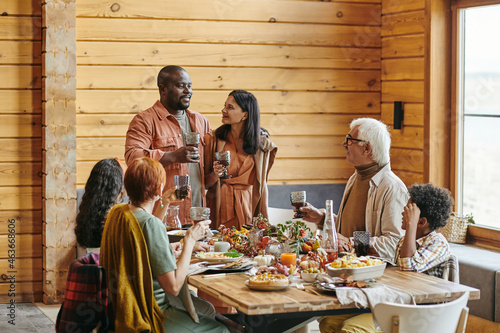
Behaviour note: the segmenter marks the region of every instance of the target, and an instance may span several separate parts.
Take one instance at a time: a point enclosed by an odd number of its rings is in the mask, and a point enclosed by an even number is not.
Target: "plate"
[[[179,242],[185,236],[186,230],[169,230],[171,231],[167,231],[168,239],[169,237],[169,242],[173,243],[175,242]]]
[[[330,276],[337,277],[343,274],[346,276],[353,276],[354,281],[375,279],[382,276],[386,267],[386,263],[381,264],[372,266],[359,267],[355,268],[332,268],[330,264],[326,264],[327,272]]]
[[[195,257],[203,261],[209,262],[212,263],[227,263],[236,261],[241,258],[244,255],[242,254],[241,253],[239,257],[229,257],[219,258],[209,257],[212,255],[221,255],[224,253],[222,252],[207,252],[203,253],[197,253]]]
[[[339,289],[344,289],[342,290],[351,289],[358,289],[360,288],[352,287],[348,287],[340,285],[338,286],[333,283],[330,283],[317,281],[313,283],[313,287],[317,290],[323,293],[331,295],[336,295],[336,290]]]
[[[277,291],[284,290],[290,287],[291,283],[290,280],[288,285],[276,286],[254,286],[249,285],[249,280],[247,280],[246,279],[245,284],[249,289],[260,291]]]
[[[238,272],[242,272],[250,270],[253,266],[253,264],[245,264],[245,265],[237,267],[223,268],[222,267],[218,268],[211,268],[208,270],[203,272],[203,274],[210,274],[225,273]]]
[[[169,240],[171,243],[175,242],[179,242],[185,236],[186,232],[186,230],[169,230],[171,231],[167,231],[167,233]],[[216,230],[211,230],[214,234],[219,232]]]

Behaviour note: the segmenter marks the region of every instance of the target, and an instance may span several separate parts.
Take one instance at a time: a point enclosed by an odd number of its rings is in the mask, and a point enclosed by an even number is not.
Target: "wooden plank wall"
[[[393,101],[404,101],[404,119],[401,131],[392,129],[392,147],[391,152],[392,170],[408,185],[415,183],[422,183],[424,179],[424,82],[425,75],[424,60],[426,51],[425,38],[425,0],[394,1],[382,0],[382,21],[381,40],[382,46],[381,103],[382,121],[393,126]]]
[[[0,303],[8,302],[12,299],[18,301],[42,301],[42,223],[41,112],[41,2],[36,0],[3,0],[0,4],[0,91],[0,266]],[[9,230],[9,223],[15,219],[15,228]],[[11,275],[15,275],[15,285],[11,285],[10,280]],[[9,257],[15,255],[15,261],[8,261]],[[13,243],[16,248],[9,248]]]
[[[116,156],[123,159],[125,134],[129,123],[134,114],[152,105],[158,98],[156,75],[163,65],[175,64],[184,67],[192,77],[194,92],[191,107],[207,116],[213,128],[220,126],[220,111],[228,93],[235,88],[253,91],[260,102],[262,126],[268,129],[279,148],[278,157],[270,176],[270,184],[319,183],[345,183],[353,170],[345,161],[345,154],[340,144],[348,130],[348,123],[354,118],[365,116],[380,118],[381,65],[380,60],[381,39],[380,32],[381,0],[329,2],[321,1],[269,0],[183,0],[108,1],[89,0],[76,2],[77,47],[77,185],[82,188],[93,166],[100,159]],[[414,154],[415,150],[402,149],[406,156]],[[419,127],[411,129],[418,136]],[[413,140],[401,138],[400,143]]]
[[[43,300],[45,304],[61,303],[64,299],[67,275],[70,265],[76,258],[76,238],[74,230],[77,207],[76,172],[76,50],[75,28],[76,24],[75,0],[45,0],[42,9],[43,26],[42,67],[43,82],[42,101],[42,146],[43,194],[44,198],[42,211],[43,225]]]

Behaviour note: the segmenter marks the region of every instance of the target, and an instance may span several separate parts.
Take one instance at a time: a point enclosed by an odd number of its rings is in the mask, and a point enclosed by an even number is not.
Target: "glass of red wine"
[[[176,188],[175,193],[176,198],[180,200],[181,200],[185,199],[188,195],[189,191],[189,175],[182,176],[180,175],[175,175],[174,178],[174,183]]]
[[[215,152],[215,158],[218,162],[226,167],[221,177],[219,178],[231,178],[232,176],[227,174],[227,166],[229,166],[230,162],[230,151],[224,151],[220,152]]]
[[[304,218],[299,208],[304,206],[306,202],[306,191],[294,191],[296,192],[291,192],[290,197],[291,204],[296,208],[296,217],[294,218]]]
[[[198,146],[200,142],[200,134],[196,132],[193,132],[189,133],[185,133],[184,135],[185,145],[187,146],[198,147]],[[199,160],[199,157],[195,157],[197,158],[193,158],[193,160]]]

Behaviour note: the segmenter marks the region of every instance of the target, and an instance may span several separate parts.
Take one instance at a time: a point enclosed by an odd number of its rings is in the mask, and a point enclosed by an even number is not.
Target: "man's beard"
[[[187,103],[183,103],[182,100],[179,100],[177,104],[178,111],[179,110],[187,110],[185,109],[189,108],[190,102],[190,98],[189,101]]]

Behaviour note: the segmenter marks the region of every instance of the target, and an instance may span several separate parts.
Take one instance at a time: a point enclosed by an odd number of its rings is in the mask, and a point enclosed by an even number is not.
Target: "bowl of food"
[[[354,281],[375,279],[382,276],[386,267],[386,263],[381,260],[368,257],[353,257],[345,258],[346,257],[337,259],[331,263],[326,265],[327,272],[330,276],[337,277],[342,275],[347,276],[353,276]]]
[[[315,281],[318,273],[313,273],[305,271],[302,271],[301,273],[301,277],[304,282],[311,283]]]
[[[169,242],[173,243],[174,242],[178,242],[182,239],[183,239],[186,233],[186,230],[169,230],[171,231],[167,231],[168,239],[169,237]]]

